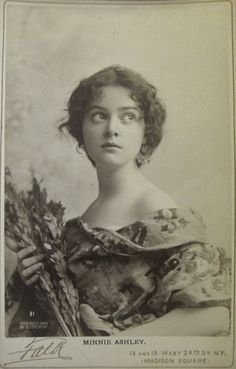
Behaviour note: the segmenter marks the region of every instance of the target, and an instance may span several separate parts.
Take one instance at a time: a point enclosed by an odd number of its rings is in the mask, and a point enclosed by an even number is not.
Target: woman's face
[[[142,144],[144,136],[145,124],[143,119],[142,112],[139,108],[137,103],[130,97],[130,90],[121,86],[104,86],[100,95],[91,102],[85,115],[82,128],[84,142],[88,155],[93,159],[97,166],[101,164],[123,165],[129,162],[134,162]]]

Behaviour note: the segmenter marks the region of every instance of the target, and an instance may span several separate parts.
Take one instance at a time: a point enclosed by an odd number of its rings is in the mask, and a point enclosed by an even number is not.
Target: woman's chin
[[[95,160],[96,165],[97,169],[99,166],[116,167],[120,167],[128,164],[129,163],[135,161],[133,160],[125,160],[119,157],[110,155],[109,157],[108,155],[101,158],[98,159],[100,160]]]

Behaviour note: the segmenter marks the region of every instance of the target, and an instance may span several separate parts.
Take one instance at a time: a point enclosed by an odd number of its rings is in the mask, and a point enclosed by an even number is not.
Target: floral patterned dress
[[[205,227],[200,216],[192,209],[171,208],[158,210],[148,215],[142,219],[115,231],[99,227],[91,228],[79,218],[72,219],[66,223],[63,235],[63,250],[67,264],[68,272],[79,292],[79,312],[84,335],[112,335],[132,326],[137,326],[155,320],[176,307],[230,306],[231,294],[229,264],[229,260],[225,258],[222,250],[206,242]],[[54,335],[59,334],[58,327],[50,312],[43,310],[36,298],[33,298],[33,287],[28,288],[24,287],[24,293],[28,298],[25,303],[18,298],[20,281],[16,274],[7,287],[8,299],[11,303],[11,308],[6,310],[11,314],[8,336],[14,336],[37,335],[37,331],[19,330],[20,322],[24,317],[25,309],[38,309],[41,319],[47,319],[51,322],[42,335]],[[29,299],[29,289],[32,293]]]

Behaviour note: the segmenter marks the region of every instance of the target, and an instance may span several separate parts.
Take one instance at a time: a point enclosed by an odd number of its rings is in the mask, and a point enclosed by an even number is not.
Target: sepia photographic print
[[[1,338],[0,365],[6,368],[234,368],[234,310],[234,123],[235,115],[234,72],[234,23],[235,2],[227,1],[9,1],[1,2],[2,55],[1,114]]]

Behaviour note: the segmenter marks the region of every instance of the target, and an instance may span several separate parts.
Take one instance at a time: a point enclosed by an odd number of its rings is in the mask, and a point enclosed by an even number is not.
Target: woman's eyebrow
[[[135,111],[140,112],[140,109],[134,106],[125,106],[123,107],[119,107],[118,110],[132,110],[130,109],[135,110],[137,110]]]
[[[130,110],[134,110],[138,112],[140,112],[140,109],[134,106],[122,106],[118,108],[118,111]],[[108,110],[104,107],[99,105],[93,105],[89,107],[88,110],[89,111],[93,110],[94,109],[98,109],[106,111]]]
[[[107,109],[101,106],[97,105],[93,105],[89,107],[88,110],[89,111],[94,109],[98,109],[107,110]]]

